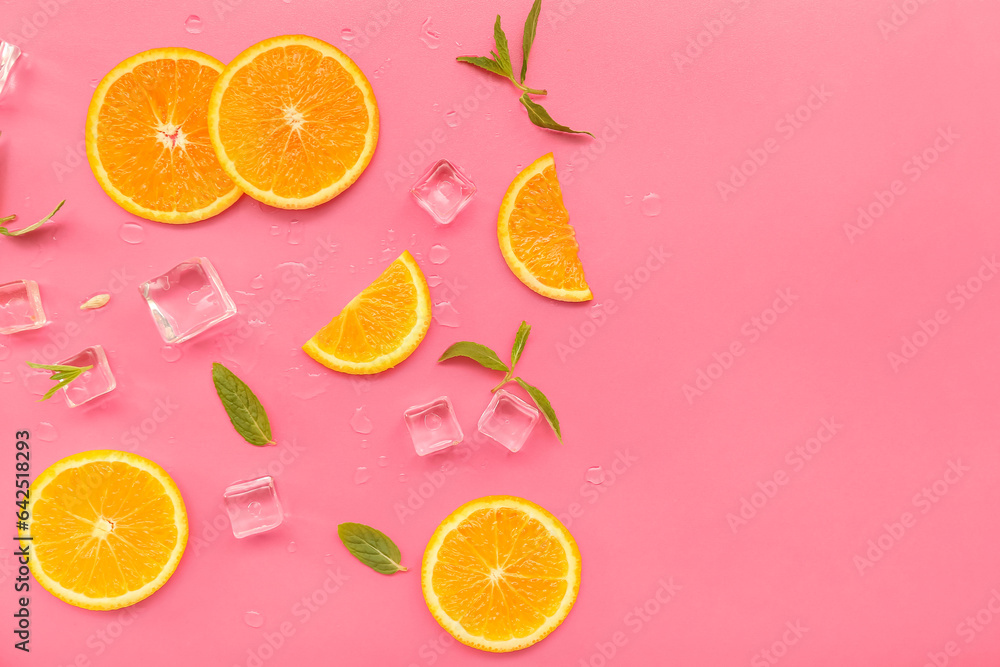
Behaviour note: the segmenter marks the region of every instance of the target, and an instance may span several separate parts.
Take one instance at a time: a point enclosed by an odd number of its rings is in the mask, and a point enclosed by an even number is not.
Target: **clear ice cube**
[[[11,72],[17,59],[20,55],[21,51],[19,47],[13,44],[0,40],[0,98],[2,98]]]
[[[87,348],[72,357],[59,362],[60,365],[68,365],[81,367],[88,366],[94,367],[84,372],[62,389],[66,401],[70,408],[77,407],[94,399],[110,392],[116,388],[116,382],[109,365],[106,354],[102,346],[96,345]]]
[[[187,340],[236,314],[238,308],[228,294],[211,262],[205,257],[195,257],[176,266],[166,273],[142,284],[138,289],[146,300],[160,335],[167,344],[176,344]]]
[[[22,331],[40,328],[48,323],[43,308],[37,283],[31,280],[17,280],[0,286],[0,334],[11,334]]]
[[[421,456],[445,449],[461,442],[464,436],[450,401],[445,395],[426,404],[410,407],[404,413],[404,420],[414,445],[416,453]]]
[[[237,482],[227,487],[224,493],[224,503],[229,516],[234,536],[240,538],[272,530],[282,523],[283,513],[272,476],[266,476],[256,479]]]
[[[540,414],[538,410],[513,394],[501,389],[494,396],[478,422],[478,430],[513,452],[519,451],[539,419]]]
[[[429,213],[438,224],[448,225],[470,201],[476,192],[476,188],[473,182],[447,160],[442,159],[432,165],[416,182],[411,189],[411,193],[419,205]]]

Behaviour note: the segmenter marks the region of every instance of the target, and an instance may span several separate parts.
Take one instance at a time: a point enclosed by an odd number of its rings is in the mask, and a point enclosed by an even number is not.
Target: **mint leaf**
[[[522,66],[520,74],[520,81],[522,85],[525,79],[530,51],[536,34],[537,24],[540,12],[541,0],[535,0],[535,1],[525,21],[522,47],[523,57]]]
[[[213,363],[212,375],[217,393],[235,429],[248,443],[258,446],[274,444],[267,414],[258,399],[246,384],[226,367],[218,363]]]
[[[408,569],[400,564],[401,558],[400,550],[385,534],[367,525],[356,523],[341,523],[337,529],[338,535],[345,546],[357,559],[377,572],[388,575]]]
[[[532,398],[556,434],[561,443],[563,443],[558,419],[550,402],[542,392],[519,377],[514,379]]]
[[[0,226],[0,235],[11,237],[20,236],[35,230],[42,226],[46,222],[52,218],[64,205],[66,200],[62,200],[51,213],[39,221],[29,226],[19,230],[11,231],[4,226]],[[5,218],[0,219],[0,223],[10,222],[16,219],[16,215],[12,215]]]
[[[516,334],[511,356],[511,368],[512,370],[520,358],[531,329],[531,327],[523,320]]]
[[[499,64],[491,58],[476,56],[461,56],[456,58],[459,62],[463,62],[477,66],[490,72],[504,77],[508,77],[508,75]]]
[[[439,362],[456,357],[463,357],[470,358],[486,368],[503,371],[509,371],[508,367],[501,360],[495,351],[485,346],[477,343],[466,341],[462,341],[453,344],[444,352],[438,360]]]
[[[585,131],[577,131],[560,124],[553,120],[546,110],[528,97],[528,93],[526,92],[518,99],[527,111],[531,122],[537,126],[547,129],[570,133],[587,134],[593,137],[592,133]]]
[[[498,55],[494,58],[505,70],[507,76],[512,78],[513,74],[509,51],[508,40],[501,26],[501,16],[498,14],[495,21],[494,30],[494,38]]]
[[[49,399],[60,389],[66,386],[76,379],[85,372],[93,368],[91,365],[81,367],[68,365],[52,364],[39,364],[31,362],[25,362],[29,367],[52,372],[51,379],[57,383],[54,387],[50,388],[39,401],[44,401]]]

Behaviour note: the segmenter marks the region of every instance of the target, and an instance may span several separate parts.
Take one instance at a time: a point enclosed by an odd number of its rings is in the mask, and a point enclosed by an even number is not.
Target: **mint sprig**
[[[33,224],[19,230],[11,231],[1,224],[0,225],[0,235],[11,237],[15,237],[23,235],[33,231],[39,228],[53,217],[62,207],[67,201],[63,199],[51,213],[39,221]],[[17,215],[11,215],[0,219],[0,223],[5,223],[16,220]]]
[[[25,362],[29,367],[40,370],[50,371],[52,374],[50,379],[56,382],[56,385],[49,389],[39,401],[44,401],[50,399],[58,390],[63,388],[76,379],[85,372],[92,369],[94,365],[78,366],[55,364],[39,364],[31,362]]]
[[[485,345],[468,341],[462,341],[452,344],[439,358],[439,362],[458,357],[470,358],[486,368],[505,372],[503,379],[490,391],[494,393],[513,380],[520,385],[529,395],[552,428],[560,442],[563,442],[558,418],[549,400],[541,390],[515,375],[515,369],[524,349],[532,327],[523,320],[516,333],[511,352],[511,361],[509,366],[502,361],[497,353]]]
[[[528,59],[536,35],[538,18],[540,14],[541,0],[535,0],[525,22],[522,49],[523,56],[519,79],[515,77],[510,57],[508,40],[501,25],[501,16],[497,15],[494,26],[495,51],[491,51],[491,57],[479,56],[460,56],[455,60],[470,64],[507,79],[523,92],[519,102],[526,108],[531,123],[543,128],[570,133],[594,135],[590,132],[574,130],[553,120],[546,110],[528,95],[547,95],[546,89],[534,89],[523,85],[527,73]]]
[[[356,523],[343,523],[338,525],[338,535],[345,546],[357,559],[380,574],[389,575],[408,570],[401,564],[401,555],[400,551],[390,538],[380,531],[364,524]]]

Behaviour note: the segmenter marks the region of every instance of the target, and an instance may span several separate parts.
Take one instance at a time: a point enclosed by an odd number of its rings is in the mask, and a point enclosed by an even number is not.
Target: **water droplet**
[[[349,28],[344,28],[341,32],[341,38],[345,41],[351,42],[355,39],[356,35],[353,29]]]
[[[262,506],[260,502],[254,501],[249,503],[247,507],[248,511],[252,516],[259,517],[262,511]]]
[[[445,121],[448,126],[453,128],[459,126],[460,120],[456,112],[454,111],[449,111],[444,114]]]
[[[262,273],[258,275],[251,279],[250,284],[251,289],[262,289],[265,285]]]
[[[196,15],[190,15],[185,22],[185,27],[186,31],[192,34],[197,34],[202,32],[203,27],[201,18]]]
[[[523,165],[519,164],[515,165],[515,173],[518,174],[522,171],[523,171]]]
[[[9,371],[5,371],[0,374],[0,383],[12,383],[15,378],[13,373]]]
[[[288,244],[298,245],[302,242],[304,233],[301,225],[298,220],[292,219],[289,224],[287,239]]]
[[[432,19],[430,17],[421,25],[421,39],[428,48],[433,49],[437,49],[439,46],[441,34],[440,33],[431,29],[431,23]]]
[[[54,441],[58,438],[58,431],[51,423],[45,422],[40,422],[38,426],[35,430],[35,435],[41,440],[49,442]]]
[[[7,346],[0,342],[0,360],[6,360],[10,355],[10,350]]]
[[[415,246],[417,242],[417,236],[416,234],[412,234],[410,240],[410,244],[411,246]]]
[[[450,302],[445,301],[433,304],[433,318],[439,325],[450,327],[458,327],[460,324],[460,319],[458,311],[454,308]]]
[[[182,354],[181,349],[177,346],[166,345],[161,348],[161,357],[168,362],[176,362],[181,358]]]
[[[287,376],[290,380],[290,388],[292,395],[299,399],[308,400],[320,395],[327,390],[331,381],[329,373],[316,370],[313,364],[306,367],[291,367]]]
[[[605,474],[602,467],[598,466],[590,467],[586,472],[585,477],[587,481],[593,484],[598,485],[603,483],[605,478]]]
[[[434,103],[432,106],[432,110],[436,112],[440,111],[440,104],[438,103]]]
[[[335,558],[331,553],[330,555],[329,553],[324,555],[324,563],[328,565],[333,565],[335,562]]]
[[[362,439],[360,445],[361,449],[367,449],[368,445],[368,440],[366,439]]]
[[[294,553],[296,552],[298,548],[297,544],[293,541],[288,544],[287,549],[288,553]]]
[[[100,81],[100,79],[91,79],[89,83],[91,88],[95,88],[99,85]]]
[[[377,462],[379,467],[386,467],[390,464],[389,463],[388,457],[383,455],[378,457]]]
[[[447,247],[440,245],[433,245],[429,252],[429,259],[432,264],[443,264],[450,256],[450,252]]]
[[[356,273],[356,269],[355,265],[351,264],[350,266],[349,264],[349,272],[352,274]]]
[[[441,284],[443,280],[439,275],[431,275],[427,276],[427,282],[430,287],[435,287]]]
[[[398,480],[400,483],[404,483],[408,480],[408,476],[405,472],[401,472],[398,476]]]
[[[261,613],[253,611],[247,611],[244,616],[244,620],[247,625],[254,628],[260,628],[264,623],[264,618]]]
[[[628,194],[624,195],[624,203],[627,207],[629,204],[630,206],[633,201],[634,197],[631,195]]]
[[[360,434],[366,434],[371,433],[373,429],[372,424],[366,413],[364,405],[356,409],[350,420],[350,424],[354,431]]]
[[[436,430],[441,427],[442,423],[441,417],[435,413],[432,412],[425,415],[424,423],[427,428],[431,430]]]
[[[658,216],[660,213],[662,208],[662,204],[660,196],[654,193],[649,193],[642,198],[641,205],[641,210],[644,215],[650,217]]]
[[[359,484],[358,485],[366,483],[370,478],[369,472],[367,468],[362,466],[357,468],[355,472],[354,479],[355,484]]]
[[[492,119],[492,114],[488,113],[487,112],[484,116],[485,120],[487,121],[491,121]]]
[[[270,227],[270,235],[273,236],[279,236],[281,233],[281,228],[279,225],[275,224]]]
[[[122,224],[119,230],[119,236],[126,242],[130,244],[140,244],[144,239],[144,230],[142,226],[136,223],[128,222]]]

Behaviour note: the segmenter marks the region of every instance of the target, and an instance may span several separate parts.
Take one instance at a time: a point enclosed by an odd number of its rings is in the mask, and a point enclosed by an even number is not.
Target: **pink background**
[[[1000,539],[996,530],[1000,283],[991,264],[1000,244],[996,176],[1000,7],[983,1],[704,2],[620,3],[545,0],[527,83],[550,89],[546,106],[558,121],[605,137],[605,142],[547,132],[529,125],[512,86],[453,60],[456,55],[489,53],[493,3],[331,3],[271,0],[102,3],[2,0],[0,34],[17,36],[26,54],[0,107],[0,209],[30,223],[67,198],[56,222],[21,240],[0,238],[0,280],[37,279],[52,323],[39,331],[1,338],[0,367],[5,498],[12,494],[14,430],[32,429],[34,475],[62,456],[93,448],[126,449],[150,457],[170,470],[186,499],[192,539],[176,574],[160,592],[130,610],[102,614],[74,608],[33,586],[31,654],[15,652],[9,627],[16,600],[10,541],[0,550],[1,665],[203,665],[732,665],[989,665],[1000,661]],[[158,46],[191,46],[226,61],[261,38],[303,31],[345,48],[371,79],[383,115],[379,146],[365,175],[334,202],[298,214],[262,207],[246,197],[216,219],[180,229],[133,219],[102,193],[79,152],[92,83],[129,55]],[[577,607],[551,637],[525,652],[496,657],[447,641],[423,604],[418,573],[423,548],[437,524],[460,503],[497,492],[528,497],[562,517],[579,542],[585,569]],[[303,355],[298,346],[406,247],[428,273],[446,280],[432,292],[460,313],[457,329],[434,324],[420,348],[398,369],[364,380],[328,372]],[[542,299],[513,278],[496,248],[495,217],[503,193],[519,167],[553,150],[598,311]],[[519,370],[550,396],[564,424],[565,446],[541,426],[516,456],[472,434],[497,374],[470,364],[434,362],[451,342],[471,338],[506,352],[522,317],[535,327]],[[169,363],[136,285],[195,254],[211,258],[240,308],[236,320],[183,346],[181,359]],[[26,358],[54,362],[97,342],[106,346],[119,387],[93,408],[67,409],[60,399],[38,404],[19,375]],[[443,156],[464,167],[480,191],[450,227],[440,229],[410,200],[408,170]],[[236,541],[219,504],[224,487],[270,467],[289,516],[270,534]],[[253,448],[233,433],[211,385],[212,361],[227,363],[254,388],[269,412],[280,448]],[[438,457],[416,458],[400,416],[405,407],[445,394],[453,399],[469,444]],[[374,524],[395,539],[411,572],[383,578],[351,559],[334,532],[343,520]],[[516,54],[529,1],[497,3]],[[77,305],[96,292],[116,291],[108,308],[86,316]],[[861,206],[875,211],[893,199],[861,234],[850,230]],[[368,436],[352,431],[349,418],[363,405],[374,427]],[[118,235],[127,221],[141,224],[145,239],[133,246]],[[612,472],[600,487],[585,482],[585,470],[597,464]],[[819,433],[829,440],[808,459],[795,452]],[[662,214],[643,216],[641,198],[660,194]],[[433,50],[420,37],[427,18],[441,40]],[[444,265],[427,260],[434,243],[451,249]],[[184,30],[191,13],[203,19],[199,35]],[[244,623],[247,610],[264,614],[261,629]],[[355,485],[356,468],[367,467],[372,479]],[[921,169],[911,159],[925,152],[934,162]],[[444,114],[465,104],[453,128]],[[324,242],[339,247],[319,265]],[[738,184],[723,198],[718,183]]]

